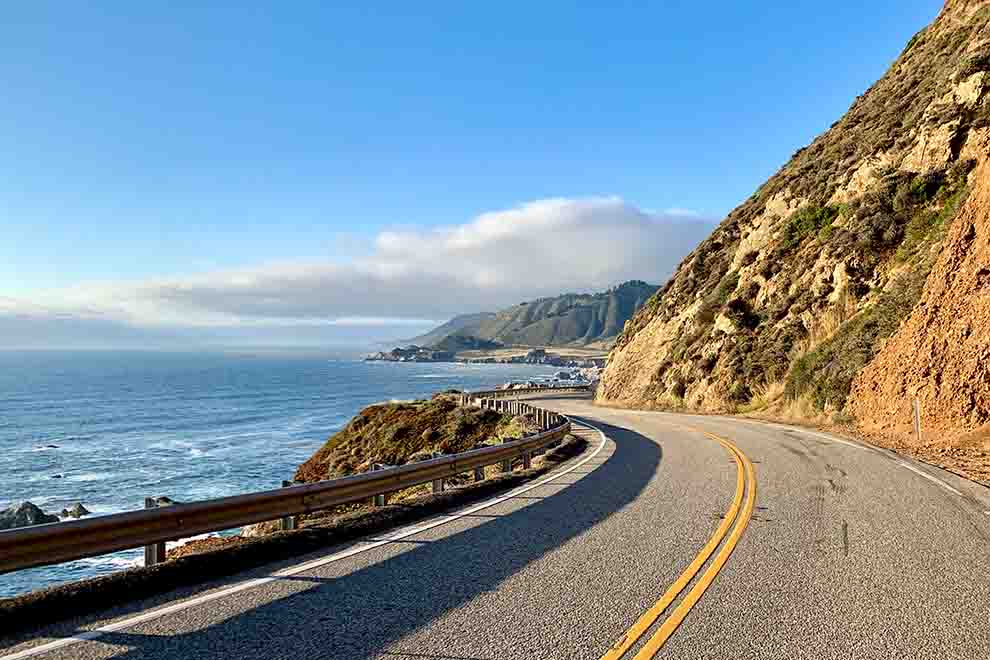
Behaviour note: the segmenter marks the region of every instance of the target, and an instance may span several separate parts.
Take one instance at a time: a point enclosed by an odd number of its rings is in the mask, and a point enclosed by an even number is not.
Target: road
[[[335,658],[445,659],[600,658],[664,595],[720,530],[726,531],[710,560],[624,657],[633,657],[679,611],[684,619],[657,650],[657,658],[990,658],[990,492],[980,486],[887,452],[819,433],[744,420],[598,408],[580,397],[560,397],[540,402],[602,431],[585,430],[592,448],[551,479],[425,528],[406,529],[401,539],[381,537],[217,582],[194,595],[179,592],[94,617],[52,625],[30,641],[7,640],[0,660],[13,658]],[[44,653],[31,654],[43,645],[106,626],[111,630]],[[714,579],[691,609],[682,605],[710,569]],[[735,533],[738,543],[717,573],[711,568]],[[748,516],[742,485],[756,500]],[[755,480],[747,479],[743,460],[752,461]],[[735,507],[739,515],[722,522]]]

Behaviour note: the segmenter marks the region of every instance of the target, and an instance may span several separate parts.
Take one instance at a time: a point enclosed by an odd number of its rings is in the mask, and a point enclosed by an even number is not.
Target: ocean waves
[[[277,486],[363,407],[382,400],[425,397],[446,388],[479,389],[552,372],[548,367],[505,365],[384,364],[314,358],[256,357],[213,355],[63,353],[49,359],[0,353],[0,390],[13,393],[0,402],[0,506],[29,499],[51,513],[79,501],[96,514],[141,508],[145,497],[167,496],[177,501],[215,498]],[[0,581],[0,595],[9,595],[68,580],[97,575],[129,566],[141,556],[138,551],[5,575]]]

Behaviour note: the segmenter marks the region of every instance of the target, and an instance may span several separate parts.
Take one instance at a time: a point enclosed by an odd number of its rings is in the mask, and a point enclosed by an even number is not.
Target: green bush
[[[737,271],[733,271],[728,273],[723,277],[715,291],[714,301],[720,306],[725,304],[731,295],[738,287],[739,275]]]
[[[723,308],[723,314],[730,319],[739,327],[750,329],[754,329],[759,325],[761,318],[753,312],[748,302],[741,298],[734,298],[726,303]]]
[[[734,271],[730,271],[724,275],[715,288],[705,299],[698,311],[696,318],[699,322],[706,325],[711,324],[718,313],[738,286],[739,276],[738,272]]]
[[[897,261],[906,262],[914,255],[918,248],[932,239],[941,240],[949,223],[958,211],[967,195],[966,180],[969,164],[956,165],[939,178],[927,177],[924,182],[914,182],[912,189],[921,190],[923,194],[914,197],[921,202],[932,200],[941,201],[941,207],[933,209],[928,205],[917,208],[914,214],[905,226],[902,241],[896,253]],[[936,187],[931,182],[936,179],[940,184]]]
[[[730,386],[728,393],[728,399],[730,402],[740,404],[748,402],[752,397],[752,393],[748,385],[740,381],[736,381]]]
[[[915,214],[906,226],[903,240],[897,251],[896,257],[898,261],[905,262],[913,255],[916,250],[927,238],[931,230],[938,224],[939,214],[932,211],[924,210]]]
[[[957,81],[963,80],[981,71],[985,71],[990,70],[990,52],[984,51],[969,56],[963,64],[956,76]]]
[[[785,395],[792,400],[809,393],[815,407],[823,411],[828,403],[837,409],[843,409],[855,377],[877,353],[885,339],[894,334],[902,321],[912,310],[920,298],[931,264],[925,263],[896,279],[888,289],[882,293],[876,303],[847,321],[832,338],[795,362],[788,373],[785,388]]]
[[[791,250],[798,246],[806,237],[821,232],[824,228],[829,227],[839,214],[839,207],[834,205],[825,207],[810,204],[801,207],[790,216],[784,229],[783,244],[786,250]]]

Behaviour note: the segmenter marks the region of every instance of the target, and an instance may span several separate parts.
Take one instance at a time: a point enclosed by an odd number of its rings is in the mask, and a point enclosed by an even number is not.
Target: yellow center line
[[[746,467],[748,486],[746,502],[733,530],[726,542],[709,567],[654,635],[635,656],[635,660],[648,660],[654,657],[709,587],[724,565],[735,548],[751,517],[755,503],[756,483],[754,465],[734,444],[729,441],[710,434],[705,434],[721,442],[743,461]]]
[[[648,660],[654,657],[709,587],[728,559],[749,523],[755,504],[756,480],[752,463],[732,442],[709,433],[702,432],[708,437],[722,444],[731,454],[737,465],[737,487],[733,502],[721,524],[705,546],[688,567],[655,605],[650,608],[602,658],[602,660],[618,660],[633,646],[658,619],[696,575],[725,537],[728,528],[735,522],[735,527],[711,565],[657,631],[636,655],[634,660]],[[746,501],[740,515],[739,509],[747,481]]]
[[[735,496],[731,505],[719,526],[706,544],[685,570],[656,603],[646,611],[626,633],[623,637],[616,642],[602,658],[602,660],[619,660],[645,634],[696,575],[721,543],[735,519],[742,504],[744,493],[744,465],[736,453],[729,449],[730,454],[737,464],[737,480]]]

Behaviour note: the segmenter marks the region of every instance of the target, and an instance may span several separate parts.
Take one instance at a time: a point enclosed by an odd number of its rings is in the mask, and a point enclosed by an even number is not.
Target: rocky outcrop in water
[[[62,510],[60,514],[62,518],[76,518],[76,519],[92,514],[89,510],[84,507],[82,503],[78,502],[71,506]]]
[[[30,502],[26,501],[0,512],[0,530],[10,529],[49,523],[59,522],[59,517],[45,513],[42,509]]]

